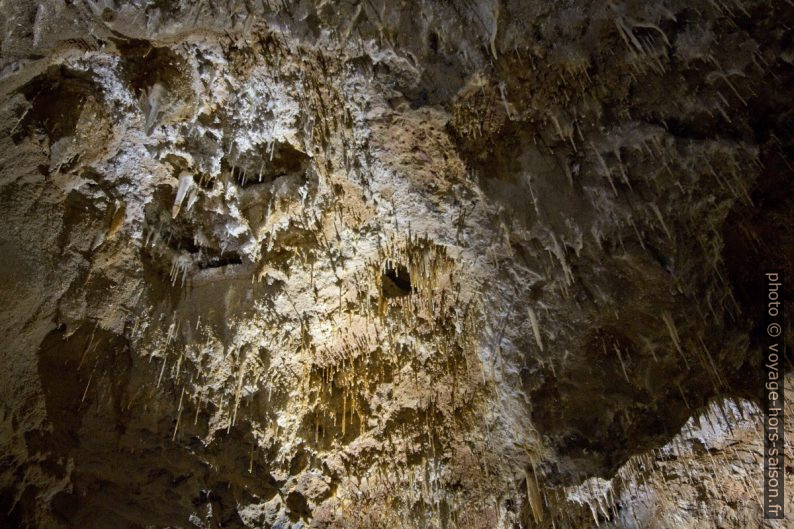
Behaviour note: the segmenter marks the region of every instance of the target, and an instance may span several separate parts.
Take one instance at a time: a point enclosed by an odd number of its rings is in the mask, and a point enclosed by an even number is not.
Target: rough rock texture
[[[781,268],[794,279],[792,158],[794,146],[794,8],[788,0],[506,0],[443,2],[226,0],[41,1],[0,1],[0,213],[0,337],[0,526],[44,528],[245,527],[393,528],[760,527],[759,421],[763,268]],[[790,460],[786,486],[794,492]]]
[[[658,529],[672,527],[686,529],[714,529],[724,527],[760,527],[763,507],[762,492],[758,485],[763,480],[763,413],[758,407],[746,401],[726,400],[715,400],[698,415],[689,419],[680,432],[661,449],[630,458],[612,479],[590,478],[582,484],[566,488],[562,497],[568,502],[556,499],[555,505],[565,510],[554,515],[564,519],[571,518],[571,503],[579,506],[577,522],[573,526],[603,525],[607,529],[628,527]],[[786,420],[786,435],[794,434],[794,421],[789,413]],[[794,498],[787,492],[785,508],[788,513],[794,507]],[[794,389],[794,377],[788,376],[787,389]],[[787,396],[787,405],[794,403],[794,398]],[[767,526],[775,527],[775,521],[767,521]],[[787,440],[788,454],[793,445]],[[777,522],[782,527],[789,527],[783,522]]]

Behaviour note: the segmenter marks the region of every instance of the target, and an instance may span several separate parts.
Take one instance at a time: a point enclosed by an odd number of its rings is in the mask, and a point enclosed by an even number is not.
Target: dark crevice
[[[211,256],[199,262],[198,266],[201,270],[213,268],[219,268],[232,265],[237,265],[242,264],[242,258],[235,254],[229,254],[231,255]]]
[[[185,61],[170,49],[152,46],[150,42],[136,39],[122,40],[114,40],[124,59],[123,64],[123,70],[132,89],[137,95],[145,93],[155,84],[159,82],[169,90],[173,90],[184,84],[185,76],[183,72],[186,67]]]
[[[88,75],[70,70],[63,66],[53,67],[30,81],[19,90],[31,104],[32,108],[25,114],[12,137],[15,142],[19,142],[24,136],[37,131],[44,132],[53,144],[60,139],[74,134],[84,105],[88,97],[94,94],[102,94],[101,89],[92,81]]]
[[[388,263],[384,270],[381,278],[383,298],[393,298],[406,296],[411,294],[413,290],[411,280],[410,273],[404,265],[397,263]]]
[[[230,173],[234,182],[241,187],[245,188],[261,184],[266,184],[286,175],[297,175],[304,176],[309,164],[309,156],[287,143],[276,143],[272,148],[272,154],[267,147],[256,155],[239,160],[231,168],[228,161],[224,162],[225,167]]]

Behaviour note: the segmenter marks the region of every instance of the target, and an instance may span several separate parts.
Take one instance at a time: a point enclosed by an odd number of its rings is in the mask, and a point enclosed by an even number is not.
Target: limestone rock
[[[763,270],[778,268],[792,279],[794,12],[788,0],[480,0],[474,2],[269,0],[5,1],[0,3],[0,286],[0,527],[40,528],[404,528],[760,527],[758,460],[763,336]],[[785,483],[794,491],[789,460]]]

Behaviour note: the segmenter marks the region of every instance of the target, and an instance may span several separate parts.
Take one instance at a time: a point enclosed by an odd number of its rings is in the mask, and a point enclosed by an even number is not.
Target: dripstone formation
[[[0,16],[0,528],[256,528],[425,529],[730,528],[791,527],[794,514],[794,464],[787,460],[788,520],[762,522],[763,269],[780,269],[794,280],[794,7],[789,0],[467,0],[458,2],[282,0],[1,0]],[[785,417],[790,457],[794,418]],[[789,374],[787,398],[794,399],[794,375]]]

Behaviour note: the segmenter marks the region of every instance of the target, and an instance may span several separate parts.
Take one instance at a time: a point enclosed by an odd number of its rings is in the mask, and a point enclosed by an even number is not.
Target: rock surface
[[[789,0],[675,0],[422,2],[242,0],[20,1],[0,0],[0,213],[0,338],[0,527],[50,528],[393,528],[759,527],[763,269],[780,268],[793,279],[794,9]],[[790,459],[785,482],[794,492]]]

